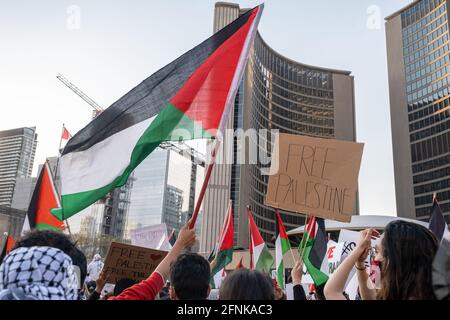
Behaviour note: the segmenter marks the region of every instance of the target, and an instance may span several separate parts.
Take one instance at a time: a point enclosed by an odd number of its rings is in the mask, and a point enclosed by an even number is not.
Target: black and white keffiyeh
[[[9,253],[0,267],[0,300],[5,299],[53,300],[76,300],[78,295],[77,286],[78,282],[71,258],[62,251],[58,249],[50,247],[21,247]]]

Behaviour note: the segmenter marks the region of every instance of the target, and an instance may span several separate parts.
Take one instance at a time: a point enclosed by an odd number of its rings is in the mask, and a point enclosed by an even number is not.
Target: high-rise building
[[[4,131],[0,131],[0,205],[10,207],[12,202],[17,179],[22,178],[31,177],[33,166],[37,142],[37,135],[35,127],[25,127],[23,128],[13,129]]]
[[[257,146],[259,154],[262,150],[270,159],[273,137],[269,135],[265,137],[259,136],[245,135],[248,129],[256,129],[259,135],[261,129],[275,129],[282,133],[298,134],[326,138],[356,141],[354,90],[354,80],[350,71],[342,71],[307,65],[292,60],[281,55],[271,48],[258,33],[250,53],[249,62],[229,119],[228,128],[236,131],[231,138],[225,135],[223,152],[224,158],[232,157],[233,164],[216,164],[205,197],[202,233],[200,244],[200,251],[205,252],[210,251],[214,245],[229,203],[230,198],[233,202],[236,246],[248,248],[248,238],[247,205],[251,206],[256,222],[266,242],[273,242],[275,234],[275,210],[263,204],[267,188],[268,176],[263,174],[264,166],[259,155],[257,163],[250,163],[248,146]],[[244,10],[236,4],[219,2],[215,4],[214,25],[214,33],[237,18]],[[288,230],[304,223],[304,216],[283,211],[280,212]],[[237,160],[242,156],[246,158],[245,164]],[[359,213],[358,205],[356,201],[354,213]],[[244,132],[244,137],[236,133],[239,129]]]
[[[398,216],[428,221],[431,211],[432,197],[435,192],[447,221],[450,222],[450,82],[449,0],[422,0],[414,2],[386,18],[386,30],[392,136],[396,195],[397,212]]]
[[[204,160],[202,156],[186,145],[176,145],[168,143],[165,148],[158,148],[153,152],[135,169],[133,185],[131,192],[129,212],[127,219],[125,237],[128,238],[131,230],[138,228],[157,224],[166,223],[169,234],[173,228],[177,232],[186,222],[189,215],[193,213],[195,204],[199,194],[204,177]],[[197,233],[200,234],[200,227],[197,223]]]

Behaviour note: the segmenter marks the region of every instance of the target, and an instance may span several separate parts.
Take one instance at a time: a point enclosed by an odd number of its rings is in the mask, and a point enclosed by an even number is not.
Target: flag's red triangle
[[[72,136],[69,132],[65,127],[63,127],[63,131],[62,134],[61,139],[65,140],[69,140]]]
[[[249,223],[252,245],[256,247],[257,246],[261,244],[264,244],[265,242],[262,237],[257,227],[252,214],[251,211],[250,207],[249,206],[248,211]]]

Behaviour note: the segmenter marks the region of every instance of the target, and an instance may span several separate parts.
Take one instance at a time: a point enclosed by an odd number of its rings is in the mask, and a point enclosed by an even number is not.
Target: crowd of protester
[[[209,299],[232,300],[286,300],[286,294],[269,275],[260,271],[242,268],[229,272],[218,290],[210,289],[211,265],[203,256],[185,250],[195,243],[195,230],[185,226],[180,231],[178,238],[170,251],[148,278],[138,283],[131,279],[119,279],[112,292],[104,294],[103,290],[108,281],[110,275],[102,271],[103,265],[101,257],[96,255],[89,265],[85,256],[68,236],[60,232],[33,230],[17,241],[13,249],[5,258],[0,267],[0,300],[162,300],[200,300]],[[362,231],[356,247],[329,278],[325,285],[316,287],[315,292],[306,294],[302,285],[303,265],[301,261],[297,261],[290,274],[294,300],[307,300],[312,295],[319,300],[340,300],[349,299],[344,290],[353,267],[357,273],[359,297],[364,300],[419,300],[450,299],[450,237],[438,243],[434,234],[424,227],[414,223],[397,220],[388,224],[382,234],[372,228]],[[371,243],[372,239],[379,239],[375,248],[375,259],[380,266],[381,272],[380,287],[372,286],[364,262],[372,247]],[[79,269],[79,276],[73,271]]]

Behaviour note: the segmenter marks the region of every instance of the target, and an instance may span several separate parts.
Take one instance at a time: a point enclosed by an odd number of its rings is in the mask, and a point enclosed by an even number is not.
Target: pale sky
[[[55,78],[59,71],[100,105],[106,108],[144,79],[211,35],[215,0],[137,0],[129,1],[95,0],[72,1],[52,0],[29,1],[21,0],[10,1],[0,0],[0,130],[36,125],[39,138],[34,173],[47,156],[56,156],[63,122],[73,135],[88,123],[91,117],[91,108]],[[303,63],[338,69],[351,70],[355,78],[357,140],[366,144],[359,178],[360,194],[360,210],[362,214],[396,215],[395,199],[384,22],[385,17],[411,2],[406,0],[314,0],[267,0],[259,29],[266,42],[275,50],[292,59]],[[253,7],[261,2],[260,1],[235,1],[243,7]]]

